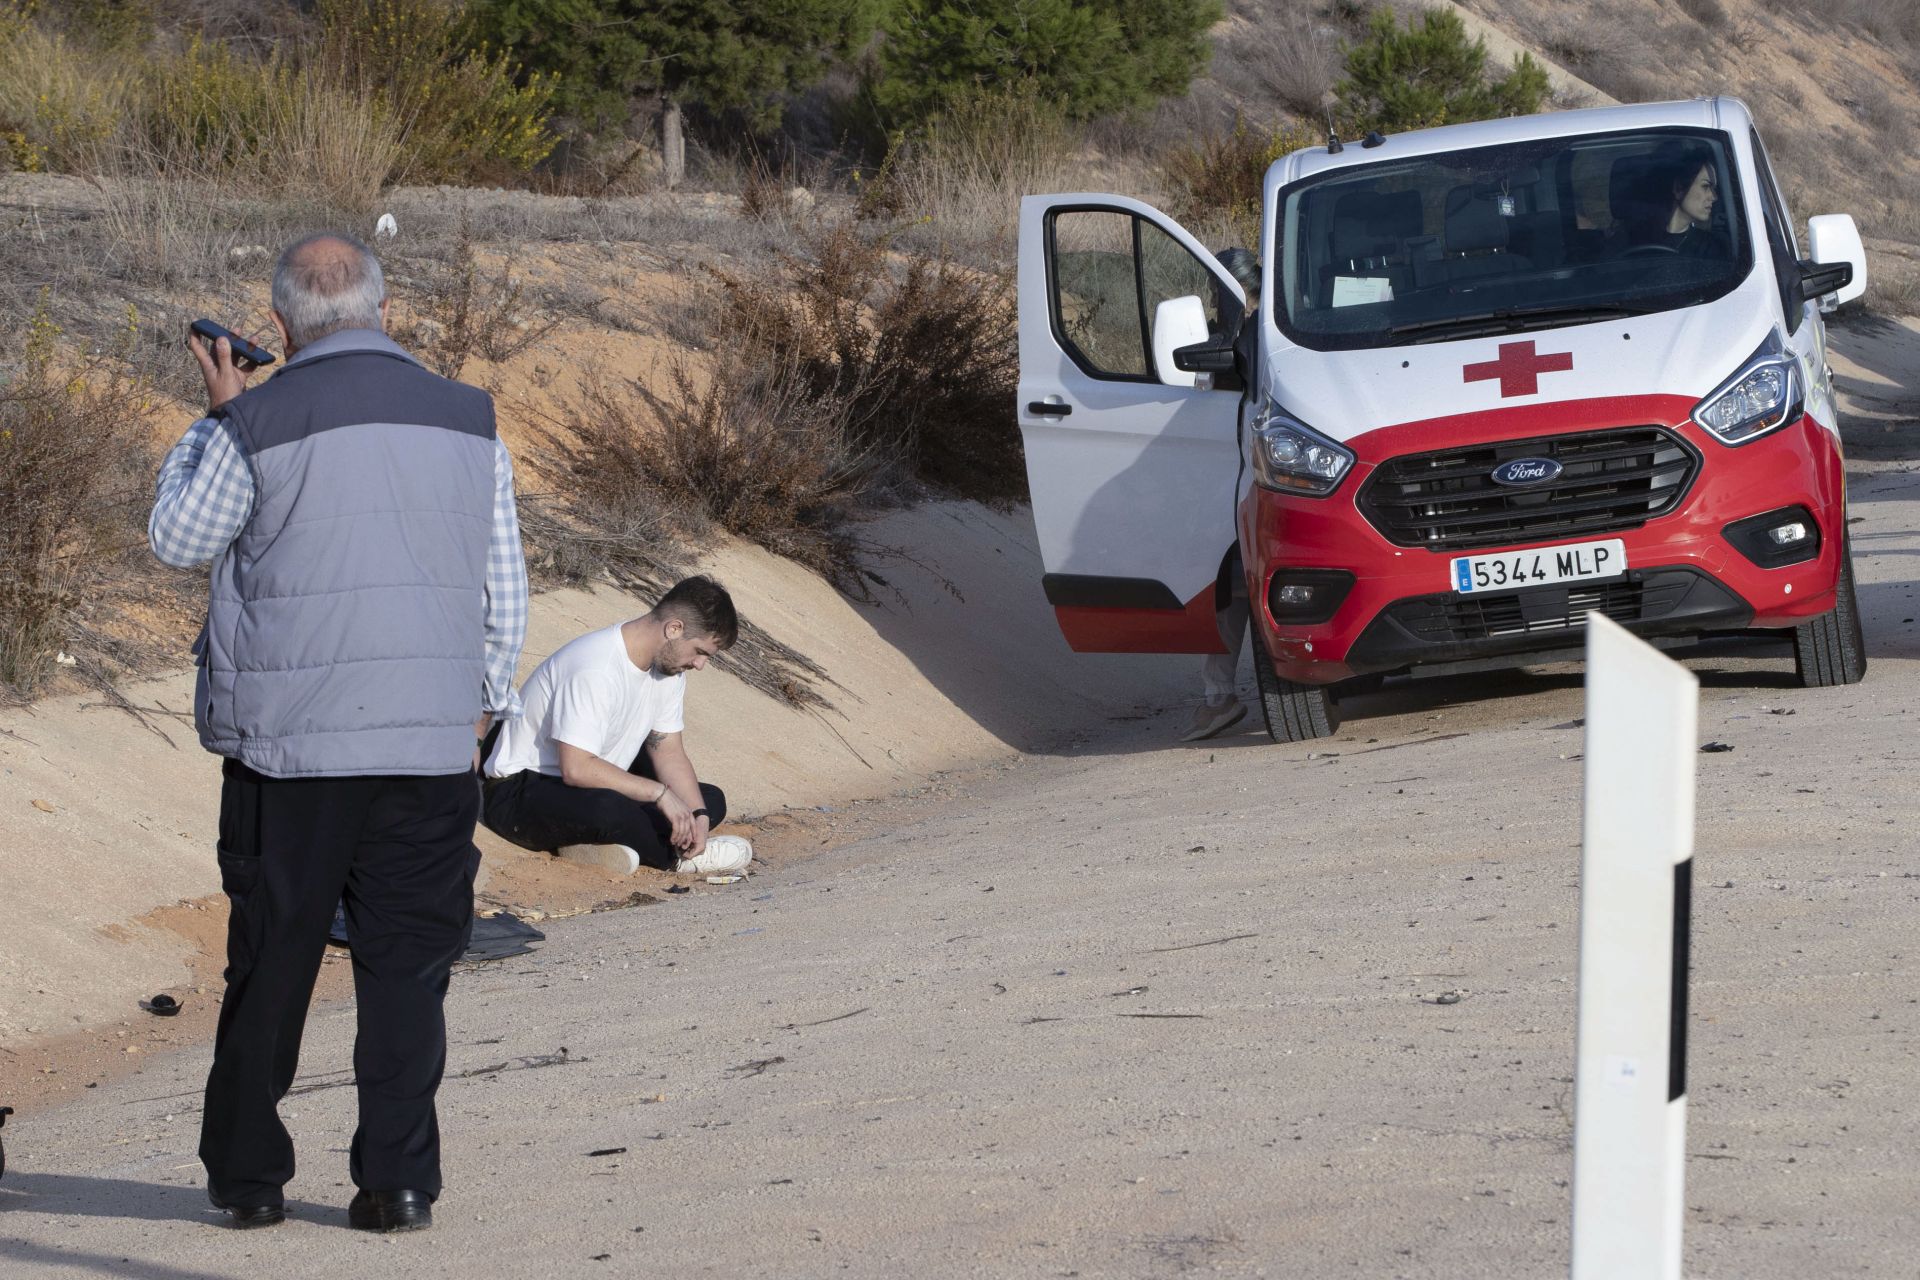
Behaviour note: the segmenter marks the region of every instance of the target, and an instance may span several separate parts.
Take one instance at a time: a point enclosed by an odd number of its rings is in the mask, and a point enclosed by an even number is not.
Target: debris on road
[[[1136,995],[1144,993],[1150,989],[1145,985],[1138,985],[1122,991],[1117,991],[1109,994],[1114,997],[1122,997]]]
[[[9,1106],[0,1106],[0,1129],[4,1128],[6,1118],[14,1113],[14,1109]],[[0,1141],[0,1177],[4,1177],[5,1167],[5,1158],[4,1143]]]
[[[1161,953],[1186,950],[1222,944],[1240,940],[1258,937],[1258,933],[1242,933],[1195,943],[1183,944],[1177,946],[1151,949],[1151,953]]]
[[[870,1010],[870,1006],[860,1008],[849,1012],[811,1022],[785,1024],[778,1029],[782,1030],[793,1030],[821,1026],[853,1018]]]
[[[778,1055],[764,1059],[754,1060],[728,1069],[728,1073],[747,1078],[762,1075],[772,1066],[782,1064],[788,1060],[783,1056]]]
[[[163,993],[138,1002],[140,1008],[156,1016],[167,1017],[177,1016],[182,1006],[170,995]]]
[[[587,1158],[596,1158],[612,1156],[627,1153],[628,1148],[624,1146],[593,1150],[587,1153]]]
[[[39,811],[50,814],[56,812],[56,807],[50,802],[43,799],[36,798],[31,800],[32,806]]]
[[[1717,741],[1709,741],[1699,748],[1701,753],[1713,754],[1730,752],[1735,749],[1731,744]]]

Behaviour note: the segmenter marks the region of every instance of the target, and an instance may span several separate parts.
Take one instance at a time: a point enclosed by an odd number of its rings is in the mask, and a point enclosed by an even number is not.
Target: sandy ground
[[[1019,753],[827,814],[830,849],[800,857],[816,828],[743,884],[554,923],[538,953],[456,975],[450,1076],[441,1096],[449,1180],[432,1234],[377,1240],[344,1230],[352,1006],[318,1007],[288,1117],[304,1156],[285,1228],[235,1234],[205,1207],[193,1153],[204,1051],[143,1054],[140,1074],[99,1084],[82,1105],[29,1109],[9,1123],[0,1272],[149,1278],[541,1274],[1531,1277],[1564,1274],[1569,1194],[1582,690],[1571,668],[1393,686],[1354,705],[1337,741],[1278,748],[1253,729],[1200,747],[1169,747],[1179,712],[1112,709],[1181,671],[1111,672],[1041,716],[1043,657],[954,637],[947,653],[888,636],[981,732]],[[1920,809],[1905,761],[1920,670],[1911,558],[1920,552],[1920,479],[1909,387],[1920,328],[1873,323],[1840,335],[1853,435],[1854,547],[1874,666],[1865,685],[1814,692],[1792,687],[1785,656],[1745,650],[1689,658],[1702,680],[1701,735],[1735,747],[1700,759],[1686,1273],[1701,1277],[1908,1276],[1917,1200],[1912,921],[1920,863],[1909,839]],[[1019,615],[1035,605],[988,589],[965,605]],[[988,690],[1011,678],[1023,698],[997,707]],[[96,811],[139,811],[162,800],[142,795]],[[1077,738],[1031,741],[1036,719]]]

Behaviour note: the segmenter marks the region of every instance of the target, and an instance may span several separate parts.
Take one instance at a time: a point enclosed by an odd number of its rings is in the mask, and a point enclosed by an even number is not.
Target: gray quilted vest
[[[495,423],[488,394],[429,372],[379,332],[357,330],[334,334],[297,353],[278,374],[228,403],[217,414],[252,468],[257,500],[244,530],[212,564],[208,621],[199,660],[195,716],[203,746],[272,777],[451,774],[470,769],[485,680],[484,591],[495,487]]]

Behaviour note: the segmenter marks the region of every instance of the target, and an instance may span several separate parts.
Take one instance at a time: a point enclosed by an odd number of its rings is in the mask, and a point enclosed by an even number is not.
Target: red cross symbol
[[[1573,366],[1572,352],[1537,355],[1534,340],[1499,344],[1499,357],[1492,361],[1470,364],[1463,366],[1463,381],[1470,382],[1498,379],[1502,398],[1537,394],[1538,388],[1538,374],[1571,370]]]

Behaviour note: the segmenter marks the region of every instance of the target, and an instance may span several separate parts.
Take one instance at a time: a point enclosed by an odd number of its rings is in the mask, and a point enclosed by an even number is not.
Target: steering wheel
[[[1621,259],[1639,256],[1648,256],[1656,254],[1676,254],[1680,251],[1672,246],[1654,243],[1646,243],[1629,248],[1620,254]]]

